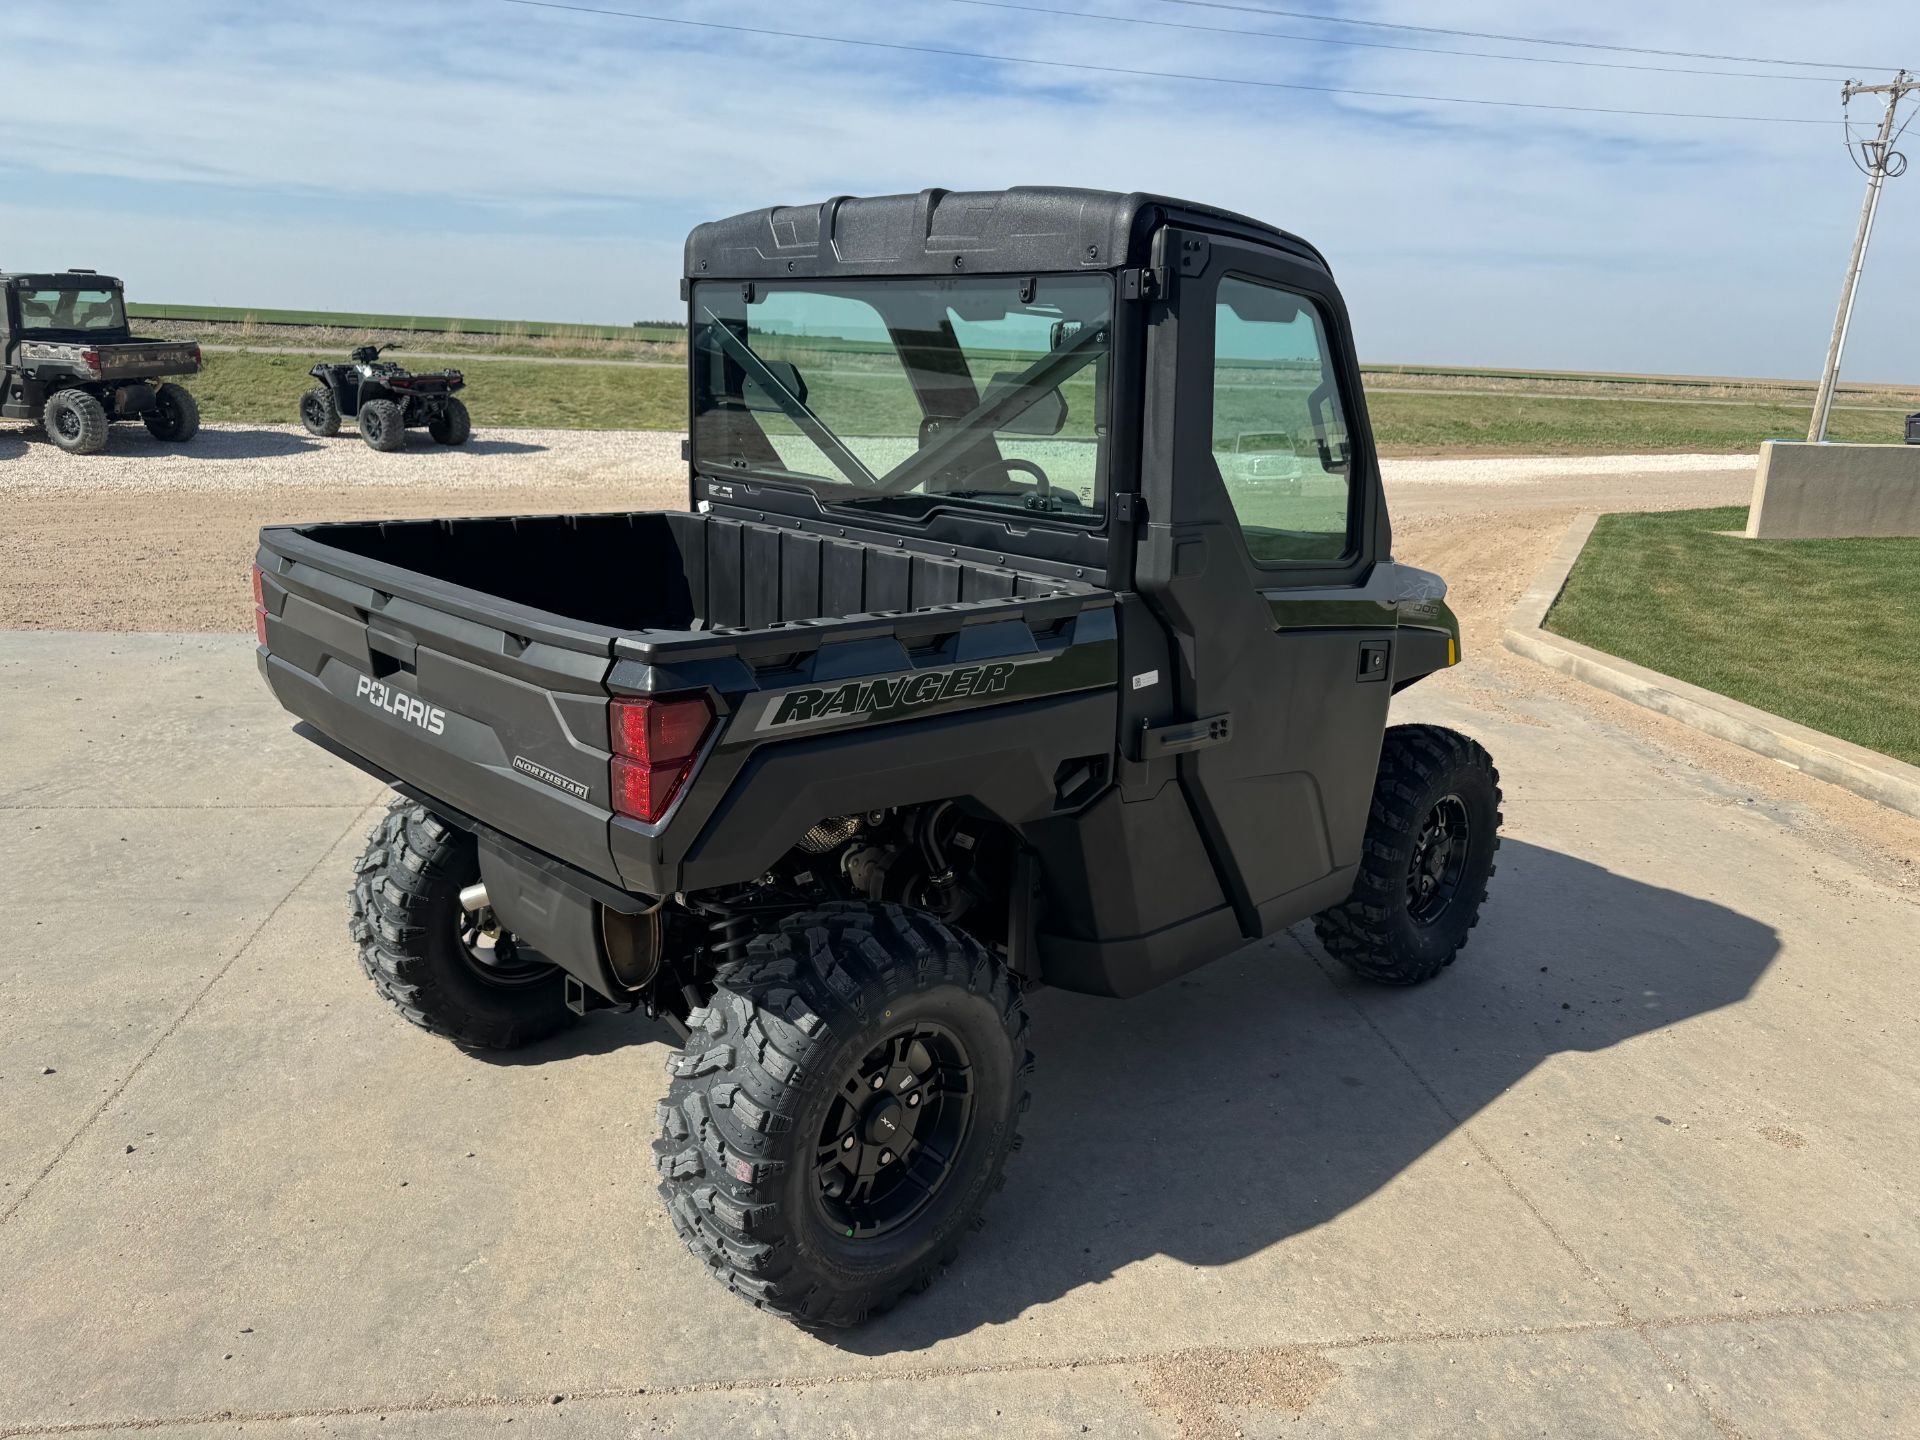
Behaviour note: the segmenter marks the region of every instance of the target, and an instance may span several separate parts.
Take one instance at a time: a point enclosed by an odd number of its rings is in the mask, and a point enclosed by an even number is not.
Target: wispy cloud
[[[0,11],[9,100],[0,111],[0,261],[115,267],[152,297],[608,320],[672,313],[680,235],[700,217],[840,193],[1051,182],[1173,191],[1257,214],[1309,235],[1332,256],[1375,358],[1805,374],[1817,364],[1857,206],[1859,181],[1832,128],[1738,125],[1517,111],[1231,87],[862,49],[493,3],[95,3],[81,25],[68,5],[19,0]],[[1539,103],[1837,116],[1833,88],[1363,50],[995,10],[937,0],[740,0],[723,11],[682,0],[603,0],[605,8],[1081,63],[1412,93],[1484,95]],[[1462,0],[1435,14],[1410,0],[1345,5],[1348,15],[1710,51],[1920,62],[1920,16],[1874,0],[1827,4],[1623,1],[1573,20],[1533,5]],[[1854,374],[1910,378],[1920,316],[1920,179],[1890,185],[1849,363]],[[1249,29],[1366,34],[1145,0],[1034,0],[1034,4]]]

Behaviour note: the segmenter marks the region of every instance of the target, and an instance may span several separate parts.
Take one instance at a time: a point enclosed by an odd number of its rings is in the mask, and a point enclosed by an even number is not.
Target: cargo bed
[[[338,523],[267,530],[262,544],[278,555],[428,603],[444,602],[457,613],[518,623],[545,639],[607,654],[618,640],[650,650],[673,640],[879,615],[892,616],[960,603],[1094,592],[1092,585],[860,541],[680,512],[629,513]]]
[[[635,513],[344,523],[265,529],[260,540],[262,671],[285,706],[360,765],[591,874],[632,888],[664,880],[717,795],[685,795],[657,826],[614,819],[609,777],[611,695],[699,689],[711,693],[721,721],[711,776],[733,772],[749,747],[790,737],[766,718],[775,699],[801,685],[1010,660],[992,695],[937,685],[907,719],[1113,682],[1112,594],[1082,582],[865,541],[691,513]],[[686,810],[689,824],[670,843],[662,833]],[[1072,652],[1071,665],[1034,665]]]

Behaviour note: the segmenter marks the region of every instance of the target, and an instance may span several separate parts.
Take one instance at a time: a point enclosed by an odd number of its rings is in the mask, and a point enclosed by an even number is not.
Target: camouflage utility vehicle
[[[254,580],[260,668],[305,735],[400,791],[352,881],[351,934],[371,981],[411,1022],[468,1047],[524,1047],[605,1008],[645,1010],[678,1034],[655,1149],[667,1211],[694,1255],[748,1301],[810,1324],[852,1324],[933,1278],[998,1187],[1028,1099],[1031,1037],[1022,995],[1038,986],[1131,997],[1310,916],[1327,954],[1367,979],[1400,986],[1433,978],[1455,958],[1481,908],[1502,820],[1496,770],[1477,742],[1435,725],[1388,725],[1393,695],[1459,659],[1459,629],[1437,576],[1396,562],[1346,309],[1323,256],[1290,233],[1203,205],[1138,194],[1021,189],[891,196],[756,211],[695,228],[684,254],[691,377],[688,510],[305,525],[262,532]]]
[[[199,430],[199,409],[189,390],[162,377],[197,374],[202,363],[198,344],[135,337],[128,327],[121,281],[87,269],[45,274],[0,274],[0,418],[29,420],[41,424],[54,444],[71,453],[94,453],[106,447],[111,422],[141,419],[154,438],[177,442],[189,441]]]

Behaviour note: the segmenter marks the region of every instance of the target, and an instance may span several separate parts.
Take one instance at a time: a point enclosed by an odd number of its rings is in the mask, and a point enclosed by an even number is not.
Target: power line
[[[1168,71],[989,53],[912,43],[884,41],[656,15],[547,0],[499,0],[503,3],[534,9],[585,14],[654,24],[979,61],[1121,76],[1422,103],[1441,103],[1521,110],[1632,117],[1807,125],[1834,125],[1839,121],[1818,118],[1586,106],[1390,91]]]
[[[1348,38],[1339,38],[1230,26],[1220,26],[1059,8],[1004,0],[947,0],[952,3],[1042,15],[1194,32],[1301,42],[1320,45],[1502,61],[1665,74],[1777,80],[1797,83],[1842,84],[1842,76],[1784,74],[1762,71],[1708,69],[1562,57],[1514,54]]]
[[[1331,24],[1514,43],[1657,56],[1820,69],[1832,71],[1881,69],[1882,65],[1865,66],[1631,46],[1570,40],[1337,17],[1320,13],[1283,10],[1261,5],[1233,3],[1229,0],[1156,0],[1161,3],[1199,8],[1235,11]]]

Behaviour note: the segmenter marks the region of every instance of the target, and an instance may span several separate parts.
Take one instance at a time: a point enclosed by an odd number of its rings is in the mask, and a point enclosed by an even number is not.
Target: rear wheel
[[[690,1037],[669,1064],[670,1084],[655,1150],[670,1218],[690,1250],[728,1287],[756,1305],[808,1325],[852,1325],[930,1283],[1000,1184],[1027,1099],[1027,1020],[1011,979],[979,943],[923,913],[891,905],[836,904],[790,916],[720,971],[711,1003],[689,1016]]]
[[[456,398],[449,398],[442,409],[429,420],[428,427],[431,438],[440,445],[459,446],[467,442],[471,432],[471,422],[468,410],[464,403]]]
[[[164,383],[158,387],[155,404],[143,417],[147,429],[157,440],[179,443],[193,439],[201,425],[197,403],[190,392],[178,384]]]
[[[577,1017],[565,1005],[564,972],[522,947],[498,927],[490,911],[467,911],[459,893],[480,878],[473,836],[449,826],[420,805],[398,798],[369,836],[350,894],[350,926],[362,966],[379,991],[414,1025],[471,1048],[505,1050],[527,1045],[570,1025]]]
[[[302,425],[311,434],[323,438],[337,435],[341,427],[341,417],[334,394],[327,386],[316,386],[303,394],[299,403],[299,414]]]
[[[109,423],[102,403],[86,391],[75,389],[58,391],[47,401],[43,411],[43,421],[48,438],[62,450],[77,454],[97,453],[107,445]]]
[[[1452,962],[1478,920],[1499,842],[1501,796],[1498,773],[1485,749],[1466,736],[1437,726],[1411,725],[1390,728],[1385,735],[1359,873],[1349,900],[1314,917],[1316,934],[1327,952],[1358,975],[1383,984],[1410,985],[1430,979]]]
[[[357,418],[361,437],[369,447],[377,451],[389,452],[400,450],[405,445],[405,428],[403,411],[396,402],[377,398],[360,405]]]

